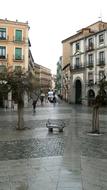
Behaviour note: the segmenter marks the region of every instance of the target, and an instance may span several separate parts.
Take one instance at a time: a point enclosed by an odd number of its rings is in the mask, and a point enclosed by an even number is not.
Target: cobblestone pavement
[[[2,109],[0,111],[0,190],[107,190],[107,118],[106,116],[107,112],[107,108],[100,108],[100,125],[101,135],[90,135],[91,127],[91,116],[92,108],[88,108],[83,106],[78,106],[70,105],[66,103],[57,104],[55,105],[47,103],[42,108],[39,104],[35,114],[32,113],[32,108],[25,108],[24,115],[25,126],[25,130],[21,131],[16,130],[17,121],[17,117],[16,110],[13,111],[9,110],[6,111]],[[64,121],[66,126],[61,134],[56,128],[53,133],[49,133],[46,127],[47,119],[52,119],[58,122]]]

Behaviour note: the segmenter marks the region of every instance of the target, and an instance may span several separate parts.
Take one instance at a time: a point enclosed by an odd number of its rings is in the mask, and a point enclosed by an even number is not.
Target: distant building
[[[73,103],[80,104],[91,105],[94,98],[98,92],[99,88],[98,83],[99,85],[99,81],[105,74],[107,77],[107,23],[105,22],[99,21],[97,22],[92,24],[80,30],[74,35],[62,41],[63,47],[63,61],[62,65],[63,69],[63,94],[68,102]]]
[[[33,56],[31,51],[29,47],[29,58],[28,69],[29,73],[31,70],[31,72],[35,70],[34,69],[35,64]]]
[[[52,86],[51,89],[54,90],[55,89],[56,91],[56,75],[54,74],[52,74],[52,80],[51,78],[52,82]]]
[[[47,93],[50,88],[52,88],[52,80],[51,76],[52,78],[51,70],[48,68],[43,66],[36,63],[35,64],[34,66],[35,70],[35,76],[37,80],[40,85],[41,90],[45,93]]]
[[[63,76],[62,73],[63,75],[62,70],[62,55],[59,59],[59,61],[57,63],[57,68],[56,81],[56,86],[57,94],[60,96],[62,96],[62,84],[63,86],[62,82],[63,77],[62,79]]]

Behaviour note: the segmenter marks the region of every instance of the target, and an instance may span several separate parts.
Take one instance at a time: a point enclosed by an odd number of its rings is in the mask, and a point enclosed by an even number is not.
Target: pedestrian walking
[[[37,112],[36,111],[36,107],[37,101],[35,100],[34,99],[32,104],[33,106],[33,113]]]
[[[56,94],[54,92],[53,97],[53,103],[55,107],[56,101]]]
[[[11,104],[11,110],[14,110],[14,101],[12,99]]]
[[[45,96],[44,92],[43,94],[42,92],[40,96],[41,105],[43,105],[44,100]]]
[[[33,92],[31,96],[32,100],[33,100],[32,104],[33,108],[33,113],[37,112],[36,111],[36,108],[39,97],[39,92],[38,94],[34,92]]]
[[[7,111],[8,107],[8,100],[5,100],[5,111]]]

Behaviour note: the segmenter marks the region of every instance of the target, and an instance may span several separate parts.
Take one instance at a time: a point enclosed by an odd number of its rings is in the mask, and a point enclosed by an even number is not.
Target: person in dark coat
[[[35,100],[34,99],[32,104],[33,106],[33,111],[35,114],[36,110],[36,107],[37,101]]]

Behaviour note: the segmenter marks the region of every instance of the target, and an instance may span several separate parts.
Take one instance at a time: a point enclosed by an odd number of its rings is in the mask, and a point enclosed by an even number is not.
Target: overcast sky
[[[62,45],[61,41],[75,34],[78,30],[91,24],[98,21],[100,16],[102,16],[102,21],[107,22],[107,0],[16,0],[3,0],[0,4],[0,18],[3,19],[8,18],[6,19],[15,21],[16,19],[19,21],[24,22],[28,21],[30,28],[29,35],[31,43],[31,49],[35,62],[51,69],[53,74],[56,72],[56,64],[62,54]]]

